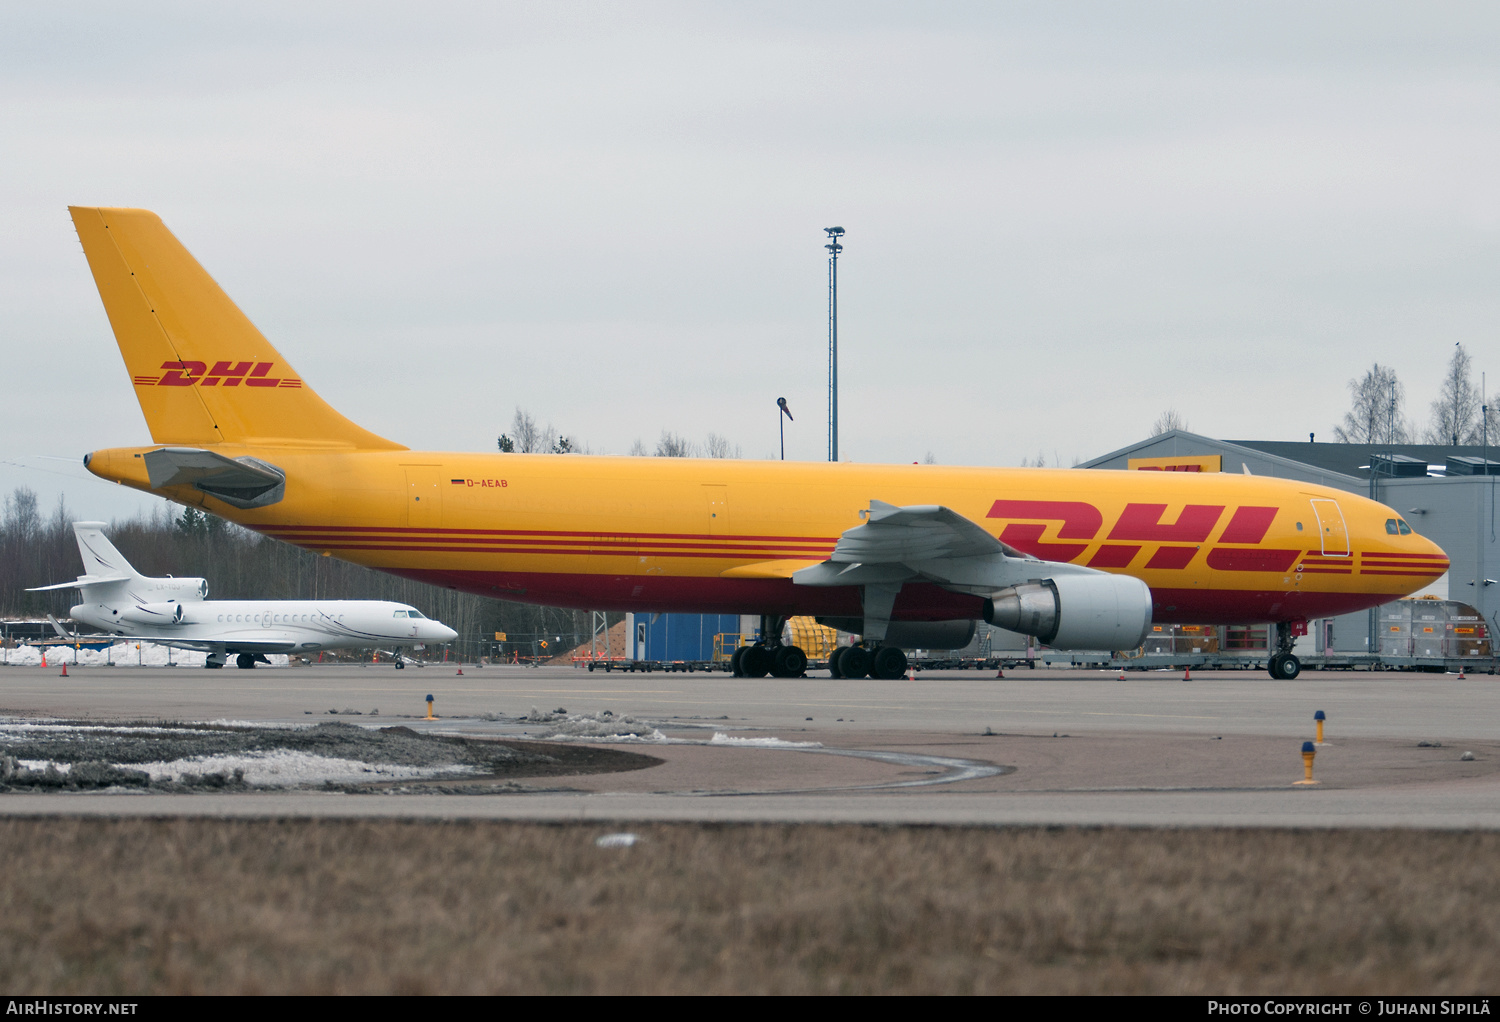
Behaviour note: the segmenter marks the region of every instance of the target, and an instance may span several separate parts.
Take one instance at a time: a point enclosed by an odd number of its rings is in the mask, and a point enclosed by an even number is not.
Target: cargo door
[[[1311,504],[1318,524],[1321,541],[1321,549],[1324,556],[1349,556],[1350,552],[1346,525],[1337,501],[1330,499],[1312,499]]]
[[[441,498],[441,468],[437,466],[405,466],[407,489],[407,514],[408,526],[419,528],[438,528],[441,524],[442,513]]]

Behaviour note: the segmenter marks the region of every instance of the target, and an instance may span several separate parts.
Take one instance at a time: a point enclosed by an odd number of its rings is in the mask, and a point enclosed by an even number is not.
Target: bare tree
[[[742,450],[740,445],[730,443],[728,439],[710,431],[703,448],[703,452],[706,457],[721,459],[738,459],[742,457]]]
[[[1334,431],[1338,442],[1368,444],[1401,444],[1411,442],[1412,429],[1405,419],[1403,407],[1404,389],[1393,369],[1375,364],[1362,378],[1350,380],[1348,385],[1354,405]]]
[[[663,430],[654,452],[657,457],[693,457],[696,453],[694,446],[689,440],[669,430]]]
[[[648,456],[649,452],[641,439],[637,438],[633,443],[629,451],[629,456],[641,457]]]
[[[1472,381],[1471,358],[1460,342],[1455,348],[1446,373],[1439,399],[1431,404],[1431,422],[1424,436],[1424,442],[1444,445],[1477,444],[1481,442],[1481,421],[1480,396]]]
[[[1188,429],[1188,424],[1184,417],[1174,408],[1169,408],[1156,418],[1151,427],[1150,436],[1159,436],[1169,432]]]
[[[517,407],[510,432],[497,438],[499,450],[508,453],[589,453],[588,446],[580,443],[575,437],[560,433],[550,422],[543,427],[528,411]]]

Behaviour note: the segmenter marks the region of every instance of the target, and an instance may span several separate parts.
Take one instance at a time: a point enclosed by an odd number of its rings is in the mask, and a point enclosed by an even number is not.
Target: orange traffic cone
[[[48,666],[46,660],[46,651],[44,647],[42,654],[41,666],[44,670]]]
[[[457,676],[462,676],[463,674],[462,668],[460,667],[457,671]]]
[[[62,666],[61,677],[68,677],[67,663],[64,659]]]
[[[1185,666],[1184,681],[1191,681],[1190,665]]]
[[[1003,667],[997,668],[997,675],[995,676],[998,680],[1004,678]]]
[[[1119,673],[1117,681],[1118,680],[1122,681],[1126,680],[1124,672],[1122,668]]]

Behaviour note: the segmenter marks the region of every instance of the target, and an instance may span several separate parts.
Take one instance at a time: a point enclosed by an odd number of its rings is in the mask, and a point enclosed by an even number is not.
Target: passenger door
[[[1311,499],[1311,505],[1318,524],[1323,556],[1350,556],[1350,551],[1346,525],[1337,501],[1331,499]]]

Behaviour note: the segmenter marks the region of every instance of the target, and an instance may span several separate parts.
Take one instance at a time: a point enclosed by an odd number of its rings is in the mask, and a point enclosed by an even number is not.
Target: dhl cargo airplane
[[[780,643],[781,617],[810,614],[863,636],[830,664],[835,675],[896,677],[906,669],[902,646],[961,647],[980,618],[1062,649],[1131,650],[1153,622],[1275,623],[1272,677],[1295,677],[1300,666],[1290,649],[1309,618],[1364,610],[1418,590],[1446,571],[1449,559],[1390,508],[1357,495],[1301,482],[1244,475],[420,452],[370,433],[334,411],[300,378],[154,214],[145,210],[73,207],[72,216],[154,443],[96,451],[84,459],[93,474],[205,510],[300,547],[428,583],[500,598],[582,609],[759,613],[764,641],[735,653],[738,674],[797,676],[806,668],[802,650]]]

